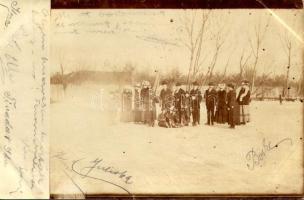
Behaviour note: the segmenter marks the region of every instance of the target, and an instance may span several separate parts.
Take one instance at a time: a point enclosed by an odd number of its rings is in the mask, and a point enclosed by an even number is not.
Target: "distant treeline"
[[[118,72],[114,72],[96,71],[80,70],[82,71],[73,72],[66,74],[59,73],[59,72],[52,75],[50,80],[51,84],[61,84],[65,86],[65,85],[72,84],[81,84],[85,82],[93,82],[101,84],[122,84],[120,85],[128,84],[132,82],[132,72],[128,71]]]
[[[155,80],[156,76],[156,71],[155,73],[147,71],[141,71],[125,69],[125,71],[119,72],[111,72],[91,71],[83,70],[66,74],[57,73],[51,76],[51,84],[61,84],[65,87],[70,84],[81,84],[85,82],[92,82],[98,84],[111,84],[128,85],[138,83],[140,83],[144,80],[146,80],[153,84]],[[166,80],[169,84],[173,84],[179,82],[184,85],[185,85],[194,81],[198,81],[201,85],[203,83],[208,84],[210,81],[216,84],[223,83],[232,83],[236,85],[240,85],[242,80],[244,79],[248,80],[251,85],[252,77],[252,73],[248,72],[244,73],[241,77],[239,73],[231,74],[215,73],[211,75],[206,76],[203,74],[199,74],[194,77],[190,77],[188,82],[188,75],[182,74],[179,70],[174,68],[170,71],[166,73],[161,73],[160,81]],[[268,87],[282,87],[283,91],[286,84],[286,75],[272,75],[272,76],[264,74],[265,75],[257,75],[255,79],[255,88]],[[289,81],[288,79],[288,87],[296,89],[298,91],[298,95],[303,96],[304,92],[303,81],[297,81],[291,76]]]
[[[241,76],[237,73],[224,75],[220,73],[215,73],[211,76],[206,76],[202,74],[197,75],[196,78],[190,78],[189,82],[196,81],[200,83],[207,79],[206,84],[208,84],[208,82],[212,82],[216,84],[223,83],[233,83],[236,85],[240,84],[243,79],[247,80],[251,83],[252,76],[251,73],[245,74]],[[286,82],[286,75],[277,75],[273,76],[263,75],[258,75],[255,79],[255,86],[258,87],[262,86],[273,87],[283,87]],[[183,84],[187,84],[188,76],[181,73],[175,69],[166,73],[161,75],[161,80],[165,80],[172,84],[178,82]],[[147,80],[153,83],[155,78],[155,74],[148,73],[144,71],[140,72],[134,74],[134,80],[138,82],[143,80]],[[288,85],[291,87],[297,87],[302,84],[295,80],[294,77],[290,77],[291,80],[288,81]]]

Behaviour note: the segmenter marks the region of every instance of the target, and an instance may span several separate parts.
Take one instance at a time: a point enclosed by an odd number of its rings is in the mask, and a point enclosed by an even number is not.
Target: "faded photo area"
[[[51,10],[51,40],[50,171],[51,194],[56,195],[70,194],[89,195],[107,194],[136,195],[156,194],[160,195],[201,194],[298,194],[303,193],[303,82],[303,10],[252,10],[248,9],[229,10]]]

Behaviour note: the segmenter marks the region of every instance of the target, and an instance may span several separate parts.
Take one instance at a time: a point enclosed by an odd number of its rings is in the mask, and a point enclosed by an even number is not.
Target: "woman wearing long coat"
[[[236,99],[236,93],[233,84],[228,84],[227,102],[228,118],[228,123],[230,126],[230,128],[235,128],[235,125],[237,125],[238,121],[237,117],[238,113],[237,114],[238,110],[237,109],[238,105]]]
[[[242,85],[239,89],[237,96],[237,103],[238,101],[240,111],[239,112],[239,116],[240,124],[245,124],[249,122],[250,120],[249,106],[250,100],[250,92],[249,85],[248,81],[244,80],[243,82],[242,80]]]
[[[218,92],[217,104],[216,113],[216,122],[222,124],[227,122],[227,103],[226,105],[227,98],[227,94],[224,87],[222,86],[221,86]]]
[[[150,125],[150,126],[154,126],[154,123],[157,118],[156,113],[156,103],[160,102],[159,101],[158,98],[154,95],[152,89],[150,88],[150,84],[148,81],[144,81],[143,83],[143,87],[141,90],[140,96],[141,96],[143,104],[143,119],[144,123]]]

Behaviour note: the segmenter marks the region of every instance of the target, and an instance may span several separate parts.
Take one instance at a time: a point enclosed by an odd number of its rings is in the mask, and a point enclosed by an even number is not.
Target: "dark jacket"
[[[143,104],[144,109],[147,110],[151,108],[149,108],[150,106],[150,97],[151,99],[149,88],[142,88],[140,94]]]
[[[227,92],[227,98],[228,116],[228,124],[232,126],[234,126],[238,124],[239,122],[238,115],[239,117],[238,111],[239,113],[239,106],[236,100],[236,94],[235,90],[234,90]]]
[[[226,100],[227,96],[226,98],[227,95],[225,90],[221,91],[220,89],[218,92],[217,103],[218,101],[217,105],[220,107],[225,107],[226,105]]]
[[[170,100],[172,96],[172,91],[169,89],[162,89],[160,93],[160,95],[161,107],[164,108],[166,104],[166,102],[170,101]]]
[[[175,102],[175,107],[178,109],[182,109],[180,108],[184,107],[185,101],[185,92],[181,87],[177,92],[176,90],[174,94]]]
[[[233,89],[231,92],[230,90],[227,94],[227,107],[231,109],[235,107],[236,103],[236,93]]]
[[[198,89],[192,89],[190,92],[191,101],[191,105],[192,109],[200,109],[200,104],[202,100],[202,96],[200,90]]]
[[[215,107],[215,105],[217,101],[217,93],[215,89],[211,89],[210,91],[209,89],[205,91],[205,95],[204,95],[206,102],[206,107],[209,108]]]

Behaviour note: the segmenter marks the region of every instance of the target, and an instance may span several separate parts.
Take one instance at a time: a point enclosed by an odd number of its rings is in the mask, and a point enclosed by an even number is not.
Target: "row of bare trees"
[[[217,24],[213,15],[213,11],[209,10],[186,10],[185,15],[181,17],[182,26],[186,37],[182,37],[181,41],[189,53],[189,64],[186,76],[186,83],[189,90],[190,84],[190,80],[199,80],[201,85],[205,85],[212,80],[217,80],[214,82],[222,82],[233,79],[239,84],[242,79],[246,79],[250,81],[253,94],[262,88],[263,91],[266,82],[277,78],[274,74],[273,67],[273,62],[267,63],[261,58],[266,37],[270,24],[270,17],[263,19],[260,18],[254,26],[251,34],[248,34],[248,45],[244,46],[239,58],[239,72],[232,74],[229,69],[231,57],[228,57],[225,64],[221,70],[215,70],[219,60],[221,52],[225,49],[225,43],[227,36],[225,29],[227,24],[220,19],[221,23]],[[282,89],[282,95],[289,98],[289,87],[296,82],[290,80],[290,70],[296,66],[292,66],[292,54],[294,50],[294,46],[293,41],[289,32],[286,29],[279,37],[281,44],[286,56],[286,70],[283,83],[280,76],[280,82]],[[179,70],[174,68],[170,73],[166,75],[168,80],[172,81],[180,80],[184,81],[185,77]],[[141,79],[150,79],[153,83],[153,78],[144,72],[138,72],[135,78],[135,82]],[[301,79],[298,83],[298,93],[303,94],[303,73]],[[65,68],[62,62],[63,58],[60,58],[60,73],[61,77],[65,76]],[[135,70],[131,63],[125,65],[125,70]],[[214,47],[211,49],[204,48],[211,43]]]
[[[187,34],[186,39],[183,43],[189,51],[190,58],[187,79],[187,84],[189,88],[189,80],[200,80],[202,85],[204,85],[212,79],[215,67],[218,61],[219,55],[225,41],[225,35],[223,32],[223,26],[214,25],[210,22],[212,11],[208,10],[203,10],[199,11],[192,11],[188,14],[186,10],[185,17],[181,19],[183,26]],[[264,79],[263,83],[273,73],[264,69],[270,66],[265,64],[265,62],[261,63],[260,61],[262,52],[266,50],[263,47],[270,23],[271,16],[269,16],[265,19],[260,18],[254,26],[254,30],[248,39],[248,47],[245,46],[239,59],[239,75],[238,84],[243,78],[247,77],[251,84],[250,85],[252,90],[254,89],[253,93],[260,89],[257,87],[256,80],[258,71],[262,68],[263,72],[259,71],[262,75],[258,77]],[[286,56],[286,68],[284,85],[282,83],[282,95],[289,98],[290,76],[290,70],[292,67],[292,54],[293,46],[289,31],[285,29],[284,34],[280,34],[279,37]],[[203,52],[205,39],[212,40],[214,41],[214,48],[212,53],[210,50]],[[228,58],[225,66],[224,66],[222,74],[224,80],[228,67],[229,69],[230,58]],[[207,38],[208,26],[213,26],[213,31],[215,26],[218,27],[216,31],[209,34],[212,38]],[[246,76],[244,72],[250,73],[251,77]],[[208,55],[209,63],[205,63]],[[200,29],[196,30],[197,26]],[[259,86],[264,84],[258,84]]]
[[[196,79],[201,81],[201,85],[203,85],[212,78],[219,56],[221,50],[225,41],[225,37],[223,36],[223,32],[224,26],[218,26],[218,29],[213,32],[210,32],[210,37],[207,38],[207,32],[210,25],[210,19],[212,14],[212,10],[206,10],[202,11],[191,11],[190,16],[186,14],[181,20],[183,24],[183,27],[187,34],[186,36],[186,40],[181,39],[183,43],[189,51],[190,58],[187,79],[188,90],[190,86],[190,80],[194,80]],[[208,51],[203,51],[206,39],[213,41],[214,45],[214,50],[213,55]],[[207,66],[207,72],[203,74],[203,65]],[[204,62],[208,55],[211,59],[209,63]],[[227,60],[226,70],[229,63]]]

